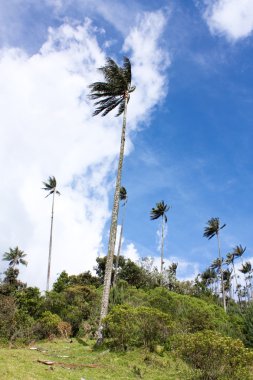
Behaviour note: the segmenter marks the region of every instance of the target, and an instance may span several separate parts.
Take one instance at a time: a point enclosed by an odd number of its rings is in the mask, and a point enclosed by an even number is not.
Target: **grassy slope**
[[[81,340],[73,340],[73,343],[58,340],[58,341],[47,343],[39,343],[35,346],[45,352],[32,350],[28,348],[16,349],[0,348],[0,375],[1,380],[66,380],[81,380],[82,378],[86,380],[126,379],[165,380],[186,380],[191,378],[189,371],[184,363],[165,354],[163,357],[141,350],[137,350],[126,353],[109,352],[108,350],[100,351],[93,351],[91,346],[83,344]],[[39,360],[47,360],[64,363],[64,368],[60,365],[55,365],[51,368],[36,361]],[[92,364],[96,364],[98,368],[90,368],[80,367],[69,369],[68,363],[77,365]]]

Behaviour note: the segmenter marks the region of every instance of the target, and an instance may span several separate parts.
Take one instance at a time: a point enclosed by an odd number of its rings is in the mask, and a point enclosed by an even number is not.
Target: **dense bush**
[[[108,315],[105,319],[106,333],[112,340],[112,346],[125,350],[129,347],[134,346],[144,346],[152,349],[157,342],[161,344],[166,341],[169,335],[169,332],[172,326],[171,320],[169,316],[155,309],[144,307],[140,307],[134,308],[128,305],[122,305],[120,306],[116,306]]]
[[[171,292],[164,288],[157,288],[150,291],[147,303],[147,305],[156,308],[165,313],[169,313],[177,325],[178,332],[189,332],[191,333],[208,329],[228,332],[229,319],[228,317],[221,308],[211,303],[210,304],[202,300],[192,296],[182,295],[172,292]]]
[[[179,356],[194,368],[200,370],[200,374],[199,379],[204,380],[245,380],[249,379],[249,368],[253,363],[253,353],[246,349],[241,341],[229,337],[225,337],[218,333],[211,331],[204,331],[193,334],[187,334],[175,335],[171,340],[172,348],[177,352]]]

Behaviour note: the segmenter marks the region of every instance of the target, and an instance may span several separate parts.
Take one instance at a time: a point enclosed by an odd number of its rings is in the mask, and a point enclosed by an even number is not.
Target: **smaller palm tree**
[[[120,189],[120,201],[124,203],[122,203],[123,208],[123,212],[121,225],[119,241],[118,245],[117,258],[116,256],[115,270],[113,282],[113,286],[116,286],[117,280],[118,270],[120,253],[121,251],[122,240],[123,232],[123,228],[124,224],[125,216],[126,205],[128,200],[128,196],[126,188],[122,186]]]
[[[233,250],[232,252],[235,258],[241,258],[245,252],[246,251],[246,247],[243,248],[242,245],[237,245]]]
[[[243,263],[241,269],[239,269],[240,272],[244,274],[245,280],[245,285],[248,301],[250,301],[250,292],[251,288],[252,270],[252,266],[250,261]]]
[[[8,261],[9,263],[9,267],[4,273],[5,275],[4,282],[11,285],[15,285],[17,286],[21,284],[23,284],[17,280],[19,273],[19,269],[16,267],[21,264],[27,266],[28,262],[24,259],[27,255],[21,250],[20,250],[17,245],[14,249],[10,248],[9,247],[9,251],[4,253],[3,258],[4,261]]]
[[[44,188],[42,189],[46,191],[49,193],[45,196],[47,197],[52,194],[53,196],[52,202],[51,217],[50,232],[49,249],[48,264],[47,279],[46,290],[49,291],[50,276],[51,268],[52,245],[53,222],[54,218],[54,210],[55,194],[60,195],[60,192],[56,189],[57,185],[57,182],[54,176],[48,178],[48,182],[43,182]]]
[[[15,249],[9,248],[9,252],[5,252],[3,256],[3,260],[5,261],[9,261],[9,266],[13,268],[20,264],[27,266],[27,261],[23,259],[27,256],[22,250],[20,250],[17,245],[17,247],[13,248]]]
[[[203,236],[209,239],[209,240],[213,238],[215,236],[217,237],[218,247],[218,251],[220,263],[220,267],[221,285],[222,289],[223,303],[224,310],[226,313],[226,299],[224,285],[223,277],[222,262],[221,252],[220,245],[220,239],[219,234],[221,229],[223,229],[226,225],[227,224],[223,224],[221,227],[219,218],[215,217],[217,218],[212,218],[207,222],[207,226],[205,227]]]
[[[161,218],[162,218],[161,237],[161,274],[163,273],[164,257],[164,226],[166,222],[167,224],[167,218],[166,213],[170,208],[170,206],[166,206],[168,205],[163,202],[165,201],[161,201],[161,202],[156,203],[156,207],[152,208],[151,212],[150,213],[150,218],[151,220],[155,220]]]

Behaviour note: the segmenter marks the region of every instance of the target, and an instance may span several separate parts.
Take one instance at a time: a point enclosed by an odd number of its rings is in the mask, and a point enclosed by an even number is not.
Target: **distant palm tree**
[[[52,194],[53,194],[52,204],[51,217],[50,233],[49,248],[48,264],[47,279],[46,290],[49,291],[50,274],[51,266],[52,243],[53,224],[54,216],[54,210],[55,194],[61,195],[60,194],[60,192],[56,189],[57,185],[57,182],[54,176],[48,178],[48,182],[43,182],[44,188],[42,189],[48,192],[48,193],[47,197]]]
[[[95,103],[96,108],[93,115],[101,114],[102,116],[106,116],[109,112],[118,107],[118,112],[116,116],[123,114],[123,120],[119,158],[112,213],[108,250],[106,266],[102,299],[101,304],[101,309],[99,326],[97,334],[98,335],[97,344],[101,344],[103,340],[103,333],[102,335],[103,326],[102,322],[108,311],[110,289],[116,238],[120,193],[122,171],[124,155],[126,125],[127,107],[130,97],[130,93],[135,90],[135,86],[130,85],[132,77],[131,72],[131,64],[129,59],[125,56],[123,64],[123,67],[119,67],[112,58],[107,58],[105,66],[98,69],[104,76],[105,82],[95,82],[88,87],[91,89],[90,98],[97,101]]]
[[[242,264],[242,268],[238,270],[244,274],[245,280],[246,290],[248,301],[250,301],[250,295],[249,291],[251,290],[251,286],[252,272],[252,267],[251,262],[244,262],[246,263]]]
[[[162,218],[161,237],[161,274],[163,273],[164,257],[164,224],[167,223],[167,218],[166,213],[170,208],[170,206],[166,206],[168,205],[163,202],[165,201],[161,201],[161,202],[156,203],[156,207],[152,208],[151,212],[150,213],[150,219],[153,220],[159,219],[160,217]]]
[[[233,250],[232,252],[235,258],[242,258],[242,257],[246,250],[246,247],[243,248],[242,245],[237,245]]]
[[[123,230],[124,222],[125,218],[125,214],[126,206],[128,199],[127,191],[125,187],[122,186],[120,189],[120,201],[124,202],[123,203],[123,210],[121,226],[120,231],[120,235],[119,239],[118,248],[115,266],[115,270],[113,282],[113,286],[116,286],[117,280],[118,270],[119,260],[122,242]]]
[[[13,248],[15,249],[9,248],[9,252],[5,252],[3,256],[3,260],[5,261],[9,261],[9,266],[13,268],[20,264],[27,266],[27,261],[23,259],[27,256],[27,255],[17,247]]]
[[[225,293],[223,277],[222,262],[219,233],[221,229],[223,229],[226,225],[227,224],[223,224],[221,227],[219,218],[212,218],[207,222],[207,226],[205,227],[203,236],[209,239],[209,240],[215,236],[217,237],[218,247],[218,251],[220,263],[220,267],[221,285],[222,289],[223,303],[224,310],[226,313],[226,297]]]
[[[17,245],[14,249],[10,248],[9,247],[9,251],[4,253],[3,258],[4,261],[8,261],[9,263],[9,268],[4,272],[5,274],[4,282],[9,284],[12,285],[17,285],[22,284],[21,282],[17,281],[17,278],[19,274],[19,269],[15,268],[21,264],[27,266],[28,262],[24,259],[27,255],[21,250],[20,250]]]

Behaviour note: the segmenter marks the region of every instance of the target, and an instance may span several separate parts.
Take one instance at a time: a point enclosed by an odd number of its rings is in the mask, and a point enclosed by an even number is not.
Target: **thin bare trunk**
[[[162,217],[162,221],[161,236],[161,275],[163,274],[163,270],[164,258],[164,214]]]
[[[101,309],[99,325],[97,333],[97,344],[101,344],[103,340],[103,320],[106,316],[108,311],[111,280],[113,263],[113,259],[115,250],[115,246],[117,230],[118,213],[119,209],[119,204],[121,181],[122,171],[124,155],[125,137],[126,131],[126,118],[127,110],[128,94],[125,97],[125,107],[123,117],[123,121],[121,137],[121,141],[119,159],[118,166],[116,183],[114,195],[114,199],[112,213],[110,232],[105,272],[103,292],[101,304]]]
[[[223,304],[224,310],[226,313],[226,298],[224,286],[223,274],[222,265],[221,251],[220,247],[220,243],[219,232],[217,232],[218,249],[219,256],[220,262],[220,268],[221,282],[222,292],[223,300]]]
[[[55,194],[56,188],[53,193],[52,205],[51,218],[50,232],[49,249],[48,263],[47,280],[46,291],[49,291],[50,275],[51,268],[51,264],[52,246],[52,237],[53,229],[54,211],[54,206]]]
[[[115,272],[113,281],[113,285],[114,287],[116,286],[118,273],[119,260],[121,249],[122,241],[123,231],[125,215],[126,203],[125,201],[124,206],[122,218],[122,222],[121,225],[119,241],[118,245],[118,249],[117,254],[115,266]]]

